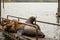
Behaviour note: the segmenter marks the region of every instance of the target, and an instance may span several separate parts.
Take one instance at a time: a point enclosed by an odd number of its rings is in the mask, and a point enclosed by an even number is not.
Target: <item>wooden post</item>
[[[1,17],[1,0],[0,1],[0,17]],[[1,18],[0,18],[0,22],[1,22]]]
[[[20,21],[19,17],[18,19],[18,23]]]
[[[3,1],[3,9],[4,7],[4,0]]]
[[[58,9],[56,14],[57,16],[56,15],[57,21],[58,25],[59,24],[60,16],[60,0],[58,0]]]
[[[60,13],[60,0],[58,0],[58,13]]]
[[[60,16],[60,0],[58,0],[58,12],[56,14],[59,18]]]

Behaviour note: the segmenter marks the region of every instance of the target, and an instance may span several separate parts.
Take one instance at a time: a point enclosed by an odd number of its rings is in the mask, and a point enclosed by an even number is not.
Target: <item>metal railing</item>
[[[60,24],[54,23],[47,22],[41,21],[36,20],[36,22],[48,24],[53,25],[60,26]],[[7,20],[9,17],[18,18],[18,22],[20,19],[27,20],[28,20],[28,19],[20,17],[13,16],[9,15],[7,15]]]

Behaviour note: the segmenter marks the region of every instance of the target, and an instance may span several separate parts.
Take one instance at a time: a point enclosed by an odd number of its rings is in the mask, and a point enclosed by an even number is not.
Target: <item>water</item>
[[[3,4],[1,8],[2,9],[2,12],[1,13],[2,13],[2,17],[5,17],[6,18],[7,15],[13,15],[18,17],[29,18],[30,16],[36,16],[37,17],[37,20],[45,21],[45,22],[52,22],[52,23],[57,23],[56,13],[57,13],[57,7],[58,7],[58,3],[40,3],[38,2],[38,3],[26,3],[24,2],[24,3],[22,3],[20,2],[20,3],[5,3],[5,5],[4,6],[6,7],[3,9]],[[37,23],[40,27],[42,31],[46,35],[46,37],[49,37],[49,38],[56,38],[57,37],[57,39],[59,34],[57,35],[57,29],[58,29],[58,26],[55,26],[56,25],[44,24],[44,23]],[[24,20],[21,20],[22,22],[24,22]],[[9,19],[12,19],[12,18],[9,18]],[[1,35],[3,35],[2,33]],[[13,18],[14,19],[14,18]],[[58,33],[59,33],[59,32]],[[1,37],[2,37],[2,36]]]

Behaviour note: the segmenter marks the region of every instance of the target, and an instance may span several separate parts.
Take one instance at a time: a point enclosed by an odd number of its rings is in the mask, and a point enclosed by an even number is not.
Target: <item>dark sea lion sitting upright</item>
[[[38,24],[35,24],[36,18],[37,17],[31,16],[26,22],[26,23],[34,25],[36,25],[40,31],[40,28]]]

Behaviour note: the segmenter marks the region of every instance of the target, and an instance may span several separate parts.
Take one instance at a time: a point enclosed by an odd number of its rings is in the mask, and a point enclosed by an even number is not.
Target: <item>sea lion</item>
[[[34,37],[36,36],[36,28],[32,27],[34,26],[29,26],[25,25],[23,31],[23,32],[21,32],[20,33],[21,34],[22,33],[23,36],[24,35]],[[45,37],[44,33],[42,33],[40,28],[39,25],[34,23],[34,22],[36,19],[37,18],[33,16],[29,18],[25,23],[35,25],[38,27],[38,35],[40,38],[44,38]],[[21,30],[17,30],[19,31]],[[18,31],[18,35],[19,33]]]

